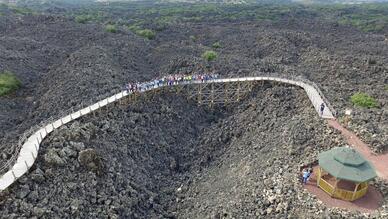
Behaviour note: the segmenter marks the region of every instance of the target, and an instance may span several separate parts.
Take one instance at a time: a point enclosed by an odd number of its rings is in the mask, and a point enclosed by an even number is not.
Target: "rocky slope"
[[[119,106],[82,119],[58,130],[45,140],[37,162],[33,169],[7,192],[0,194],[0,207],[3,218],[30,217],[58,218],[113,217],[125,218],[164,217],[286,217],[361,216],[357,214],[326,208],[309,195],[301,191],[297,178],[300,164],[314,160],[318,151],[343,144],[340,137],[319,120],[300,89],[267,85],[263,88],[259,88],[252,97],[231,108],[210,110],[200,107],[175,94],[165,94],[127,106]],[[53,15],[35,15],[21,16],[12,14],[0,17],[0,71],[11,70],[23,81],[24,87],[15,94],[0,98],[0,164],[6,162],[16,151],[15,144],[24,131],[50,117],[63,114],[70,109],[121,87],[128,81],[144,81],[160,75],[177,73],[214,72],[224,75],[248,75],[255,72],[303,76],[317,83],[337,110],[341,119],[348,108],[353,110],[348,126],[357,132],[378,152],[386,151],[388,139],[388,92],[384,89],[388,81],[388,43],[383,35],[364,34],[354,29],[312,19],[294,21],[286,20],[277,23],[259,22],[210,22],[174,24],[158,32],[155,40],[145,40],[123,28],[114,34],[105,32],[103,26],[98,24],[78,24],[71,19]],[[353,107],[348,99],[356,91],[368,92],[380,102],[379,108],[370,110]],[[213,49],[220,55],[216,61],[206,62],[200,59],[202,52]],[[386,185],[378,181],[378,189],[383,192],[387,202]],[[212,44],[218,40],[222,48],[212,48]],[[382,207],[376,217],[387,211]]]
[[[315,20],[294,21],[287,20],[275,24],[263,22],[209,23],[192,23],[174,24],[157,33],[156,39],[152,41],[145,40],[125,29],[121,29],[115,34],[105,32],[103,26],[96,24],[79,24],[68,18],[50,15],[29,15],[23,16],[11,14],[0,18],[0,30],[2,34],[0,38],[0,71],[7,70],[14,72],[23,82],[23,88],[14,95],[0,98],[0,142],[4,149],[0,157],[0,163],[4,163],[14,153],[17,140],[27,129],[53,116],[61,115],[80,104],[119,88],[127,81],[144,81],[161,74],[201,72],[217,72],[223,75],[248,75],[256,72],[304,76],[317,83],[342,117],[346,108],[354,109],[350,127],[360,134],[377,152],[386,151],[388,139],[387,105],[388,93],[385,89],[388,78],[387,62],[388,44],[383,35],[364,34],[350,28]],[[349,100],[350,96],[357,91],[367,92],[378,100],[380,104],[378,109],[369,110],[353,107]],[[219,54],[219,58],[212,63],[204,62],[200,57],[205,50],[209,50],[214,42],[220,42],[221,48],[215,49]]]
[[[139,99],[126,105],[118,105],[81,119],[57,130],[44,141],[40,156],[30,173],[22,178],[5,193],[0,195],[0,208],[3,218],[25,217],[58,218],[68,217],[75,218],[95,217],[100,218],[138,218],[161,217],[179,218],[280,217],[290,216],[301,217],[321,217],[326,214],[333,215],[343,215],[350,214],[335,210],[328,210],[308,194],[304,193],[298,180],[299,166],[314,161],[318,152],[334,146],[343,146],[341,137],[326,125],[316,115],[303,91],[294,87],[274,86],[266,83],[264,87],[257,87],[252,95],[242,102],[226,109],[221,108],[213,110],[199,107],[194,103],[186,100],[184,95],[173,95],[167,91]],[[358,213],[350,213],[357,217]]]

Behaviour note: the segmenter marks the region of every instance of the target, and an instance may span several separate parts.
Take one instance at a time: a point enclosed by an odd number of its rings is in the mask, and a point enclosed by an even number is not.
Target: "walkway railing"
[[[19,153],[14,155],[7,163],[0,168],[0,173],[10,168],[7,172],[0,177],[0,191],[4,190],[7,188],[30,169],[33,165],[38,155],[41,142],[52,132],[56,129],[72,121],[119,100],[131,94],[131,92],[119,90],[113,90],[114,95],[102,98],[98,101],[93,101],[89,104],[84,104],[77,108],[77,111],[71,109],[61,114],[61,116],[57,119],[50,118],[45,125],[38,126],[30,129],[21,137],[18,143],[17,149]],[[324,118],[334,118],[332,111],[333,110],[330,104],[323,95],[319,88],[313,83],[305,79],[298,77],[277,77],[273,75],[257,75],[259,76],[254,76],[234,78],[224,78],[208,80],[204,82],[200,81],[192,81],[179,83],[172,85],[208,83],[226,83],[238,81],[274,81],[296,85],[302,87],[306,92],[314,107],[319,114],[319,105],[324,102],[326,106],[325,110],[322,116]],[[141,93],[167,86],[165,83],[159,86],[154,86],[148,89],[137,91]]]

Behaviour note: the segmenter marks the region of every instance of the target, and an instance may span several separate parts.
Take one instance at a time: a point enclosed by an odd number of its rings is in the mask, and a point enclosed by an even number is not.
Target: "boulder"
[[[53,149],[49,149],[45,155],[44,154],[44,158],[45,162],[49,165],[59,166],[63,166],[65,163],[65,161],[58,155],[59,150],[54,148]]]
[[[96,150],[89,148],[90,149],[86,149],[79,152],[78,156],[78,160],[81,164],[83,166],[90,170],[91,170],[97,173],[100,173],[102,169],[102,162],[101,158],[96,151]]]

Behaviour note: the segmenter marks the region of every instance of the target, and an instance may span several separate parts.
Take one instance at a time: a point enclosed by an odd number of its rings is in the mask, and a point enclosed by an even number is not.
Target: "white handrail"
[[[24,142],[21,146],[17,159],[15,163],[10,170],[0,177],[0,191],[5,190],[19,178],[27,172],[34,163],[38,155],[40,145],[45,137],[56,129],[72,121],[90,113],[111,103],[113,103],[133,93],[126,91],[122,91],[90,105],[82,109],[62,117],[61,118],[42,127],[37,131],[29,136]],[[330,104],[323,96],[319,89],[311,83],[308,83],[304,80],[294,80],[280,77],[256,76],[254,77],[228,78],[218,79],[213,79],[202,82],[203,81],[187,81],[172,85],[164,84],[160,86],[154,86],[144,90],[138,91],[142,93],[150,90],[157,89],[161,87],[185,84],[212,83],[225,83],[243,81],[278,81],[302,87],[305,91],[316,111],[320,114],[320,107],[321,103],[325,103],[326,106],[330,106]],[[334,117],[331,111],[331,107],[325,107],[322,118],[333,119]],[[11,162],[7,162],[9,165]]]

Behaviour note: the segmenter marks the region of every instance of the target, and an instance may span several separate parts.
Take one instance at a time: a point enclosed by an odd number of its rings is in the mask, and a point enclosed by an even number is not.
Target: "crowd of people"
[[[127,92],[131,93],[140,91],[144,91],[162,86],[172,86],[177,84],[188,83],[195,81],[198,81],[203,83],[212,80],[216,79],[220,76],[217,74],[201,74],[187,75],[177,74],[175,75],[171,75],[156,79],[153,80],[149,82],[141,83],[135,82],[137,83],[128,83],[125,88]]]

